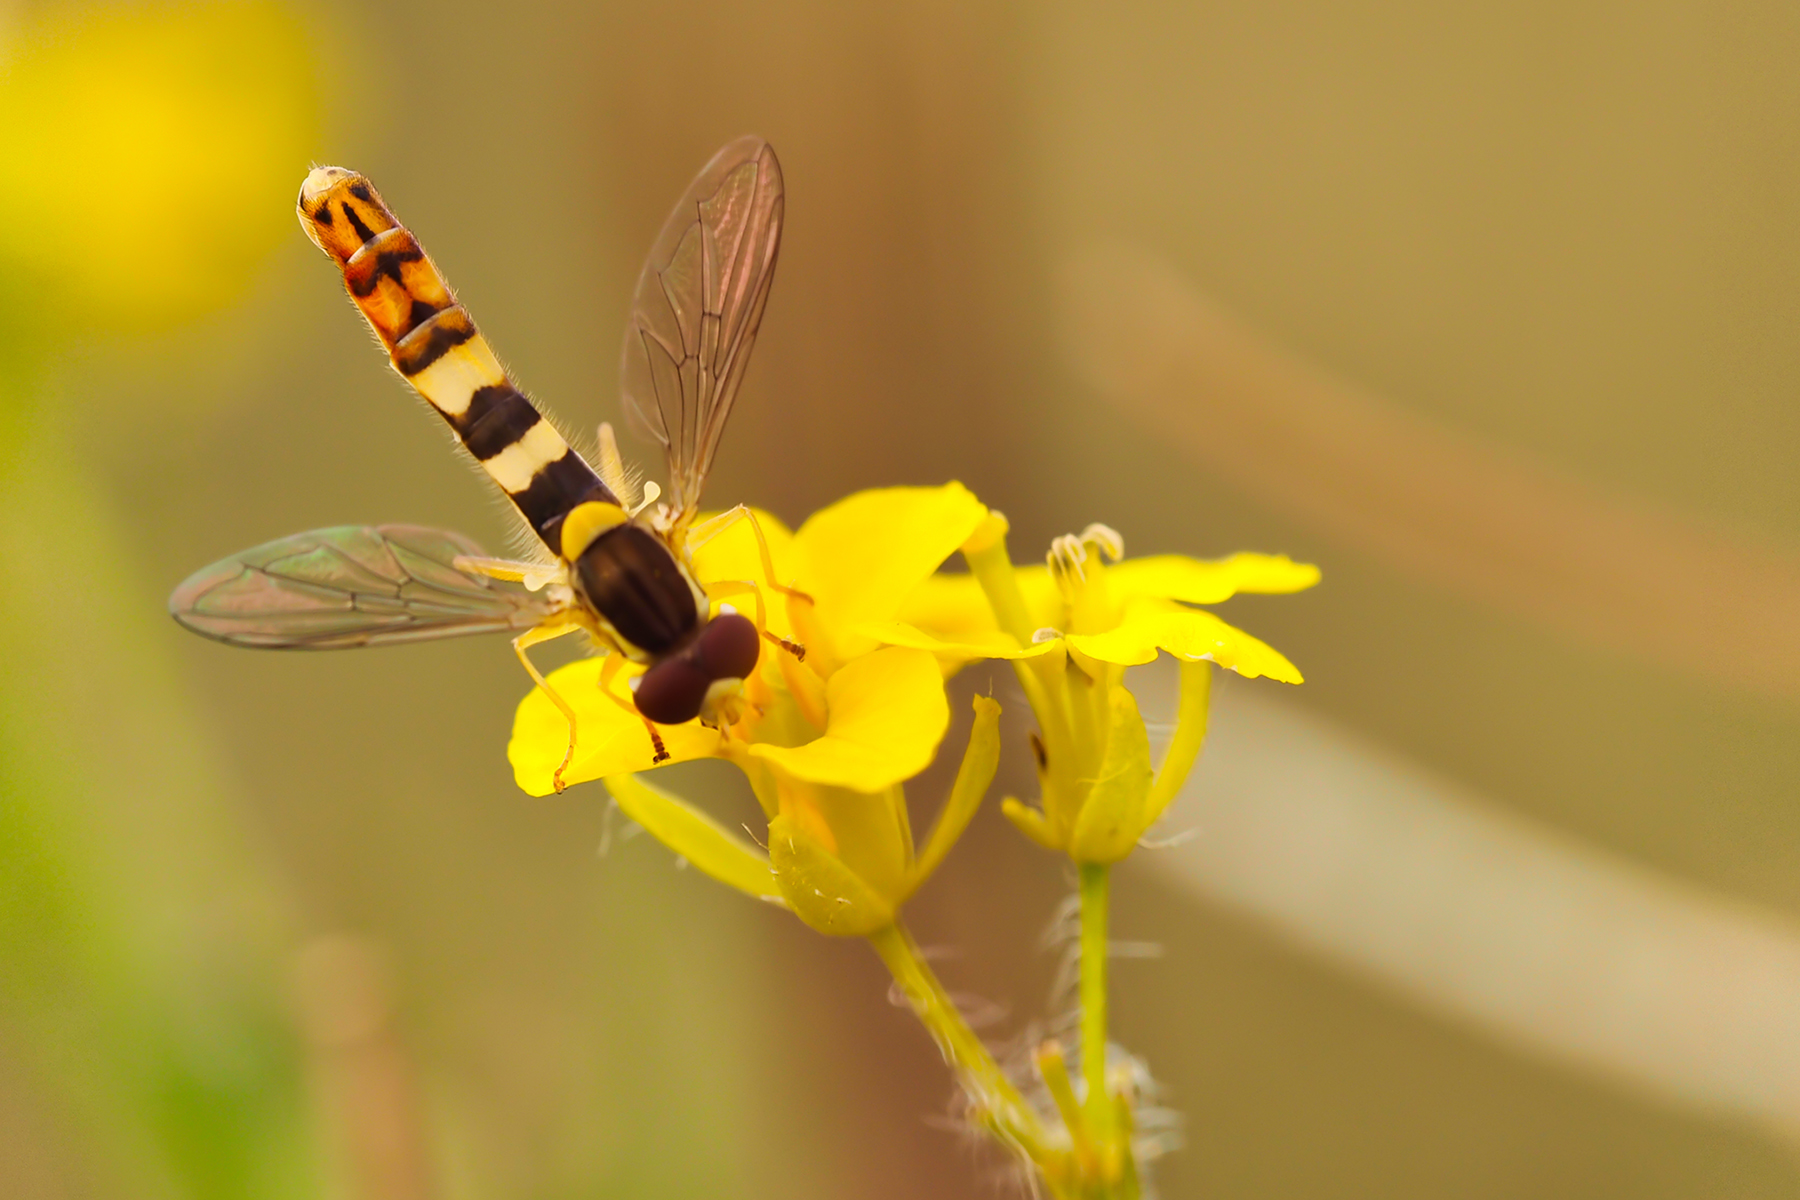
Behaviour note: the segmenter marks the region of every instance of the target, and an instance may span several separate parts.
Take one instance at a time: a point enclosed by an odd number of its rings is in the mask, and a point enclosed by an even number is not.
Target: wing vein
[[[759,138],[745,137],[726,145],[700,172],[663,227],[641,273],[626,334],[621,372],[624,407],[633,428],[664,446],[673,507],[683,524],[696,513],[715,451],[734,404],[759,327],[777,261],[784,208],[782,172],[772,149]],[[653,346],[669,357],[666,364],[657,363]]]
[[[294,535],[237,554],[195,573],[170,596],[169,609],[179,623],[205,636],[235,645],[277,649],[334,649],[425,640],[529,628],[553,619],[562,608],[558,599],[456,567],[457,557],[484,558],[481,548],[459,534],[407,525],[333,527]]]

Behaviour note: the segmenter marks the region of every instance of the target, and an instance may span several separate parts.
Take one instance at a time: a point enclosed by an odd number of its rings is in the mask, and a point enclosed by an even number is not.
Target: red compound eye
[[[698,716],[710,686],[718,680],[746,678],[755,667],[760,651],[759,638],[753,623],[739,613],[725,613],[710,621],[689,646],[676,654],[651,666],[642,676],[635,692],[635,705],[642,714],[657,724],[679,725]]]
[[[754,625],[749,619],[738,613],[723,613],[707,624],[695,641],[694,652],[703,672],[713,680],[748,677],[759,659],[760,641]]]
[[[683,723],[697,716],[712,680],[690,659],[689,652],[685,651],[650,667],[641,678],[634,696],[636,706],[643,715],[658,724],[675,725]]]

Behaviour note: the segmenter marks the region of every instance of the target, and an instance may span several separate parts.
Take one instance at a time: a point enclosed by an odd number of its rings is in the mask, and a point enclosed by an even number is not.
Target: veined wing
[[[699,174],[664,226],[640,276],[624,344],[622,383],[626,413],[634,428],[662,444],[667,458],[673,506],[684,521],[698,509],[701,491],[748,362],[771,285],[779,247],[784,205],[782,173],[772,148],[758,137],[743,137],[724,147]]]
[[[484,551],[461,534],[407,525],[335,527],[293,535],[229,557],[194,574],[176,589],[168,601],[171,613],[184,627],[217,640],[245,647],[288,649],[340,649],[527,629],[553,619],[564,607],[556,598],[455,567],[458,556],[481,557]]]

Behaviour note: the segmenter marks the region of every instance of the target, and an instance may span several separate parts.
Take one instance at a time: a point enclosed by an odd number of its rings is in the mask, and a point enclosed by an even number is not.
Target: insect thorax
[[[604,619],[625,643],[620,647],[630,658],[648,661],[667,655],[687,643],[702,625],[702,601],[692,581],[660,538],[636,523],[626,522],[603,532],[580,553],[573,564],[569,580],[584,603]]]

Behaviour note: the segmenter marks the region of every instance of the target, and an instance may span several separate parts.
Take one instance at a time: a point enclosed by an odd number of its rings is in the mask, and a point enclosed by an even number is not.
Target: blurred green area
[[[388,369],[290,214],[297,183],[315,161],[363,169],[417,233],[524,384],[580,430],[615,415],[617,336],[642,252],[691,171],[731,135],[761,132],[782,152],[790,198],[780,282],[711,494],[757,502],[791,520],[855,487],[961,478],[1012,518],[1017,557],[1097,518],[1122,529],[1133,552],[1288,551],[1326,564],[1327,585],[1303,598],[1231,611],[1307,669],[1301,700],[1515,807],[1691,880],[1800,912],[1795,710],[1544,633],[1516,615],[1437,594],[1228,488],[1095,401],[1061,357],[1048,281],[1068,248],[1106,234],[1150,244],[1248,318],[1404,404],[1597,481],[1792,542],[1800,533],[1796,206],[1800,24],[1782,5],[1362,5],[649,4],[222,3],[28,6],[5,14],[0,116],[0,1001],[0,1191],[18,1196],[986,1196],[993,1188],[954,1135],[932,1126],[948,1082],[860,946],[826,943],[626,840],[595,857],[608,823],[597,787],[531,802],[513,789],[502,748],[524,679],[502,645],[455,643],[334,657],[239,654],[183,635],[162,615],[165,593],[193,568],[277,535],[329,524],[400,519],[458,528],[501,550],[509,519]],[[1300,957],[1258,926],[1166,896],[1125,871],[1117,936],[1161,940],[1165,959],[1118,969],[1120,1036],[1167,1081],[1191,1143],[1161,1171],[1166,1196],[1800,1195],[1800,1171],[1776,1141],[1514,1053]],[[923,939],[963,951],[942,967],[954,987],[1004,1002],[1008,1037],[1038,1010],[1056,964],[1035,943],[1066,882],[987,811],[915,911]],[[351,1055],[295,1001],[295,956],[346,933],[389,963],[387,993]],[[426,1166],[409,1184],[343,1132],[379,1109]],[[726,774],[697,772],[683,787],[741,803]]]
[[[37,1118],[1,1142],[20,1179],[78,1193],[243,1197],[317,1194],[321,1177],[310,1151],[299,1055],[275,991],[290,899],[251,850],[207,732],[188,704],[128,551],[130,535],[72,430],[44,410],[58,357],[96,332],[162,330],[233,301],[251,282],[239,264],[266,256],[278,229],[254,210],[279,192],[280,160],[302,153],[316,134],[316,85],[302,28],[279,7],[247,5],[14,17],[1,96],[0,290],[8,320],[3,524],[6,685],[0,691],[0,805],[4,1034],[0,1074],[14,1107]],[[172,165],[190,164],[207,185],[184,200]],[[82,565],[54,580],[38,568],[53,562]],[[194,253],[211,238],[221,254]]]

